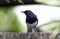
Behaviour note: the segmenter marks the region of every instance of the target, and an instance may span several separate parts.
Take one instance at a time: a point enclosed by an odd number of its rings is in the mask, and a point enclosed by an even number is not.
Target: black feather
[[[32,11],[28,10],[24,11],[24,12],[26,16],[26,23],[28,28],[28,32],[32,32],[32,28],[35,28],[38,23],[38,21],[37,17]]]
[[[39,20],[35,17],[32,18],[26,17],[26,23],[32,24],[33,23],[36,21],[37,21]]]

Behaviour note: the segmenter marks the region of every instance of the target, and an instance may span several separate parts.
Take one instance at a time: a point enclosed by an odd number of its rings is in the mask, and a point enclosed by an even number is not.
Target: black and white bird
[[[22,14],[23,12],[26,16],[26,20],[27,28],[28,28],[27,32],[32,32],[32,28],[33,29],[37,26],[38,22],[37,16],[30,10],[25,10],[27,11],[22,11]]]

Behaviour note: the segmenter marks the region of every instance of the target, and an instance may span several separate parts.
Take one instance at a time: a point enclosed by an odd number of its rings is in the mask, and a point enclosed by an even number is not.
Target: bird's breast
[[[35,22],[31,24],[27,23],[27,27],[32,28],[36,27],[36,26],[38,23],[38,21],[35,21]]]

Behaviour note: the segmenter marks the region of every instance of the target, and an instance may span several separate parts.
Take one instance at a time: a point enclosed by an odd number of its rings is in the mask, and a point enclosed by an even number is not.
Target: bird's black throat
[[[31,24],[37,21],[37,18],[36,17],[32,18],[28,18],[27,16],[26,20],[26,24],[27,23]]]

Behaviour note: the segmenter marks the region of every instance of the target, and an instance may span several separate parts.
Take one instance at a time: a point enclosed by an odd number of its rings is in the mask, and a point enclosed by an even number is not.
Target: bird
[[[30,10],[26,10],[24,11],[20,11],[26,15],[26,20],[27,28],[27,32],[32,32],[32,28],[33,29],[37,26],[38,22],[38,19],[36,15]]]

